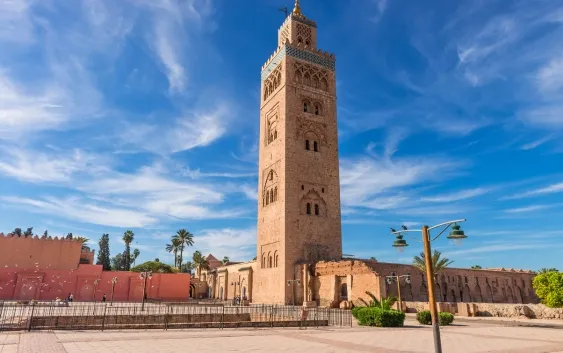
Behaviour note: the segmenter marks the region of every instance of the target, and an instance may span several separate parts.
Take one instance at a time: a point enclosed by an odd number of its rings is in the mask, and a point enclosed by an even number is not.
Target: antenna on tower
[[[288,10],[287,6],[280,8],[277,10],[285,13],[285,17],[289,16],[288,15]]]

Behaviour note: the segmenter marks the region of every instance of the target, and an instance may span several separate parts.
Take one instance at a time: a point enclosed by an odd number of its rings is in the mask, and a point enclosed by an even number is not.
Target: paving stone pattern
[[[87,332],[73,331],[1,333],[0,338],[0,353],[79,353],[110,352],[129,353],[154,352],[158,353],[189,352],[207,353],[216,352],[330,352],[334,353],[353,352],[368,352],[389,353],[412,352],[416,353],[434,352],[431,328],[420,326],[409,320],[405,328],[368,328],[356,326],[352,328],[294,329],[176,330],[164,331],[160,330],[136,331],[132,330],[97,332]],[[444,352],[453,353],[478,353],[485,352],[508,353],[563,353],[563,330],[559,329],[522,327],[509,327],[492,322],[487,324],[477,323],[460,323],[459,325],[442,328],[442,339]]]

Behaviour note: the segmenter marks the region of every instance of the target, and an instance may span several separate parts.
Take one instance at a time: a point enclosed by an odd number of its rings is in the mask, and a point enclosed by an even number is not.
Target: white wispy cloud
[[[156,223],[157,219],[144,212],[140,212],[135,210],[124,208],[119,208],[91,203],[91,201],[75,197],[64,198],[48,197],[37,199],[9,196],[2,196],[0,199],[4,202],[23,209],[27,211],[65,218],[80,222],[116,227],[142,227]]]
[[[421,198],[421,202],[433,202],[437,203],[442,202],[451,202],[468,199],[483,195],[491,191],[491,189],[487,188],[473,188],[475,189],[470,189],[452,193],[428,197]]]
[[[75,174],[87,172],[91,173],[95,173],[105,168],[101,163],[105,159],[97,155],[86,152],[79,149],[75,149],[70,151],[59,151],[55,154],[25,149],[13,146],[0,146],[0,173],[5,175],[22,181],[38,183],[49,182],[63,182],[67,183],[72,181]]]
[[[227,228],[221,229],[211,229],[203,230],[198,234],[197,239],[196,249],[201,251],[205,255],[210,253],[219,259],[227,255],[231,261],[249,261],[256,256],[256,228],[252,228],[240,229]]]
[[[530,205],[530,206],[508,209],[504,210],[505,213],[525,213],[530,212],[547,209],[548,208],[553,207],[553,205]]]
[[[543,138],[542,138],[528,143],[521,146],[520,149],[523,150],[531,150],[536,148],[548,142],[553,139],[553,136],[548,136]]]
[[[520,243],[514,244],[506,243],[494,245],[488,245],[450,251],[443,251],[444,255],[449,257],[462,255],[473,254],[490,253],[507,252],[523,250],[542,249],[554,246],[552,242],[529,242],[527,243]]]
[[[538,70],[536,77],[539,88],[546,92],[560,91],[563,87],[563,57],[555,58],[551,60],[546,64]]]
[[[514,195],[503,198],[505,199],[514,199],[530,197],[559,193],[563,192],[563,182],[559,182],[561,183],[556,183],[543,187],[532,190]]]
[[[341,160],[340,170],[342,203],[346,206],[363,206],[367,205],[376,206],[373,202],[378,202],[374,197],[389,192],[396,191],[401,188],[416,186],[425,183],[443,179],[458,173],[463,164],[452,160],[428,157],[424,158],[380,158],[358,157],[360,158],[345,159]],[[397,203],[391,199],[385,198],[379,200],[381,204]]]

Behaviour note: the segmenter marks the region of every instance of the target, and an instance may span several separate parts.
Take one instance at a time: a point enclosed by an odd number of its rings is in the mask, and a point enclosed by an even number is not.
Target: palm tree
[[[181,245],[179,239],[172,237],[171,242],[171,243],[166,245],[166,251],[173,254],[174,256],[174,267],[177,267],[178,262],[178,258],[177,254],[180,249]]]
[[[543,268],[538,271],[539,275],[540,274],[551,272],[559,272],[558,269],[554,268]]]
[[[139,249],[134,249],[132,257],[133,266],[135,264],[136,260],[136,259],[140,254],[140,253]]]
[[[90,249],[86,244],[89,240],[88,238],[80,236],[75,236],[77,237],[70,238],[74,240],[82,243],[82,250],[85,251],[89,251]]]
[[[370,307],[380,307],[384,309],[389,310],[392,306],[397,300],[397,298],[393,296],[385,297],[381,298],[381,300],[378,300],[371,292],[367,291],[364,293],[369,296],[371,300],[369,302],[363,299],[364,298],[359,298],[359,299],[365,306]]]
[[[432,257],[432,265],[434,274],[436,274],[442,270],[448,267],[454,261],[451,261],[447,258],[441,258],[441,252],[434,250]],[[420,257],[416,255],[413,260],[413,266],[417,268],[422,272],[426,273],[425,257],[424,253],[420,253]]]
[[[184,246],[193,246],[194,242],[193,239],[193,235],[188,231],[184,229],[181,229],[177,231],[177,232],[173,237],[173,239],[177,239],[180,243],[180,256],[179,260],[178,267],[181,267],[183,258],[183,254]]]
[[[222,264],[225,265],[229,262],[229,257],[225,256],[224,257],[222,260]]]
[[[195,251],[193,255],[193,263],[196,269],[198,276],[200,275],[201,271],[201,269],[209,269],[209,263],[201,253],[200,251]]]
[[[130,230],[126,230],[128,231],[124,232],[123,238],[122,238],[125,244],[124,261],[124,266],[126,271],[129,271],[131,267],[131,256],[130,245],[132,242],[134,238],[134,233]]]

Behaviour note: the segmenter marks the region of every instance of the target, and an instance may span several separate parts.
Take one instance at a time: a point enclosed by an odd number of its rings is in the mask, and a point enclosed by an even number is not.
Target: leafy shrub
[[[368,326],[387,327],[401,327],[404,325],[405,313],[394,310],[385,310],[380,308],[372,307],[363,307],[356,310],[356,317],[358,320],[360,325]]]
[[[160,262],[152,261],[148,261],[146,262],[138,265],[130,269],[132,270],[129,271],[136,272],[146,272],[151,271],[154,273],[172,273],[174,272],[171,266],[168,265]]]
[[[431,315],[430,311],[419,311],[421,312],[417,312],[416,318],[419,323],[425,325],[431,325],[432,321],[431,319]]]
[[[554,271],[540,274],[534,277],[533,282],[533,286],[537,295],[541,300],[542,303],[551,308],[559,308],[563,307],[563,272],[555,272]]]
[[[365,309],[365,307],[354,307],[351,311],[354,318],[358,319],[358,314],[360,310]]]
[[[454,320],[454,315],[448,312],[440,312],[439,315],[439,325],[442,326],[446,326],[451,324]]]
[[[421,311],[417,313],[416,317],[417,321],[421,324],[427,325],[431,325],[432,323],[431,312],[429,311]],[[450,313],[446,312],[440,312],[438,315],[438,321],[440,326],[444,326],[449,325],[454,321],[454,315]]]

